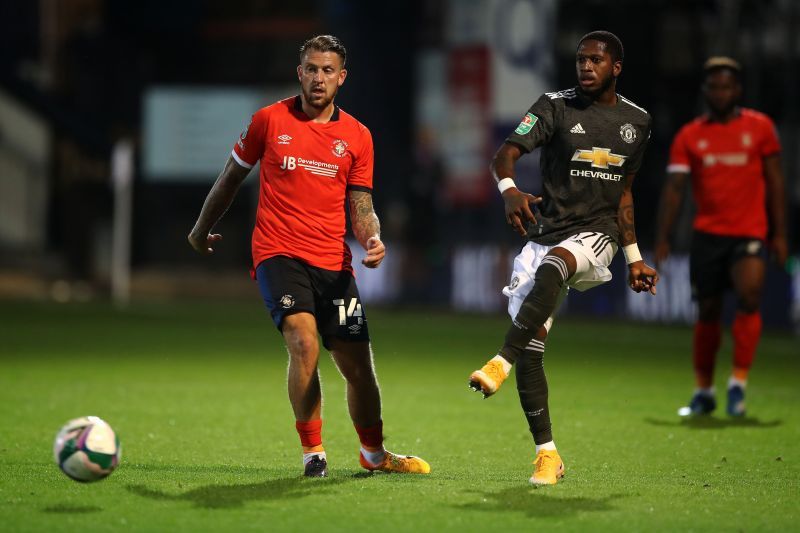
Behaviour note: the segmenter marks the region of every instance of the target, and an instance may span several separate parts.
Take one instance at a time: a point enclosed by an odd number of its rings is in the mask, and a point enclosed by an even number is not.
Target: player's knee
[[[748,314],[758,311],[760,306],[760,295],[758,291],[753,291],[740,294],[737,300],[737,309],[741,312]]]
[[[539,287],[545,288],[557,295],[560,290],[569,276],[567,264],[561,257],[548,255],[543,259],[534,276],[534,288]]]
[[[565,282],[566,271],[554,264],[543,262],[535,272],[533,289],[524,300],[516,319],[520,323],[529,328],[534,328],[537,334],[555,310],[559,295]]]
[[[287,347],[292,358],[305,361],[313,360],[315,366],[316,364],[316,359],[318,355],[319,347],[317,336],[309,332],[301,331],[295,331],[286,336]]]
[[[698,320],[705,322],[711,322],[720,320],[722,308],[721,301],[717,301],[716,299],[710,299],[708,300],[702,300],[698,302]]]

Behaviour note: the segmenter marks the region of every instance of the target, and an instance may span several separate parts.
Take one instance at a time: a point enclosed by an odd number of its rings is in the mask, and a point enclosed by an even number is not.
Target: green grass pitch
[[[493,353],[506,330],[506,318],[420,312],[371,312],[370,325],[383,397],[387,449],[420,455],[432,464],[431,476],[368,475],[358,466],[356,436],[346,412],[343,381],[326,355],[321,362],[325,406],[323,435],[330,464],[330,478],[319,480],[302,479],[299,446],[285,389],[285,352],[257,298],[248,303],[140,304],[123,313],[101,304],[63,305],[0,303],[0,531],[537,531],[797,531],[800,518],[800,342],[786,333],[767,333],[762,340],[748,393],[749,418],[733,422],[720,412],[705,420],[681,423],[675,412],[691,395],[690,328],[601,321],[558,319],[545,354],[555,438],[568,470],[562,484],[535,489],[526,482],[531,472],[532,446],[512,378],[496,396],[485,401],[466,387],[467,375]],[[123,445],[122,465],[107,480],[81,485],[66,478],[53,463],[51,448],[55,432],[67,419],[92,414],[105,418],[117,431]],[[717,388],[723,392],[730,362],[730,341],[725,339],[718,364]]]

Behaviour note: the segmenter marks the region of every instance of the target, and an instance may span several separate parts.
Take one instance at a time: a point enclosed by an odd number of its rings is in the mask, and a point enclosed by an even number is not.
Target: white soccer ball
[[[56,436],[53,448],[55,461],[61,470],[68,476],[74,480],[82,482],[96,481],[106,477],[118,466],[121,455],[120,442],[111,426],[97,416],[89,416],[71,420],[61,428]]]

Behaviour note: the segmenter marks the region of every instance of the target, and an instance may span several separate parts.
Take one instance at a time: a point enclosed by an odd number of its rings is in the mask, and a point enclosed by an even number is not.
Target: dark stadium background
[[[132,298],[200,296],[258,298],[248,278],[249,236],[253,218],[254,175],[218,228],[226,239],[213,258],[196,257],[185,240],[213,178],[185,183],[143,179],[140,155],[143,142],[143,94],[152,86],[260,88],[293,84],[298,46],[312,34],[334,33],[347,45],[349,77],[336,102],[372,129],[376,147],[375,199],[390,254],[399,257],[392,291],[370,288],[364,298],[385,305],[424,305],[468,311],[499,312],[504,304],[497,293],[508,272],[508,259],[521,243],[505,225],[499,195],[488,193],[481,199],[463,202],[448,193],[438,151],[449,139],[429,144],[418,122],[422,81],[418,62],[423,53],[453,46],[446,30],[455,5],[511,11],[525,4],[549,9],[552,17],[545,39],[553,64],[548,91],[573,85],[573,53],[578,37],[593,29],[608,29],[621,37],[627,52],[618,91],[650,111],[654,118],[653,136],[635,186],[637,235],[644,250],[652,247],[658,198],[671,139],[678,128],[701,110],[699,67],[709,54],[728,54],[740,59],[745,69],[745,104],[769,114],[777,123],[783,144],[792,260],[785,270],[771,269],[764,309],[766,323],[785,328],[800,325],[800,269],[797,215],[800,202],[800,113],[797,96],[800,91],[800,5],[789,0],[647,1],[597,1],[591,0],[462,2],[441,0],[402,2],[287,1],[13,0],[0,3],[0,90],[6,101],[41,120],[51,135],[42,159],[11,141],[16,123],[0,115],[0,169],[21,168],[41,183],[40,200],[21,207],[7,198],[0,222],[20,229],[0,232],[0,298],[69,299],[108,299],[111,288],[106,246],[113,213],[110,161],[114,143],[127,138],[135,147],[130,293]],[[687,311],[632,310],[627,303],[620,260],[616,260],[615,283],[569,301],[566,312],[689,322]],[[480,302],[457,297],[456,256],[463,258],[462,271],[473,273],[494,291]],[[489,125],[492,145],[498,146],[511,123]],[[31,221],[43,225],[39,237],[24,237]],[[683,231],[674,250],[686,252],[688,231]],[[488,184],[488,156],[478,158]],[[3,171],[4,191],[17,187]],[[687,228],[691,206],[687,206],[680,226]],[[222,148],[218,155],[220,169],[229,153]],[[673,287],[687,282],[675,277]]]

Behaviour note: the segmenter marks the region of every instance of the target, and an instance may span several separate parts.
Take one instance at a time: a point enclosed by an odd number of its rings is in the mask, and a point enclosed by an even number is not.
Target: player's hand
[[[783,269],[785,267],[788,256],[788,245],[785,237],[781,236],[774,236],[770,241],[769,246],[772,258],[779,267]]]
[[[534,205],[538,204],[542,201],[542,197],[519,191],[516,187],[511,187],[502,193],[505,204],[505,208],[506,218],[509,225],[522,236],[526,236],[526,222],[536,223],[536,219],[531,209],[530,205]]]
[[[664,261],[669,257],[671,250],[670,244],[666,241],[661,241],[656,243],[655,248],[655,262],[656,268],[659,268]]]
[[[367,240],[366,247],[366,255],[362,262],[362,264],[368,268],[377,268],[384,258],[386,252],[385,247],[379,237],[373,236]]]
[[[214,251],[213,247],[217,241],[222,240],[222,234],[208,234],[204,235],[200,234],[190,233],[187,238],[190,244],[194,250],[201,254],[206,255],[212,254]]]
[[[628,281],[631,289],[638,293],[643,292],[648,292],[655,296],[656,293],[656,285],[659,280],[659,276],[656,270],[649,266],[642,260],[629,264],[629,272]]]

